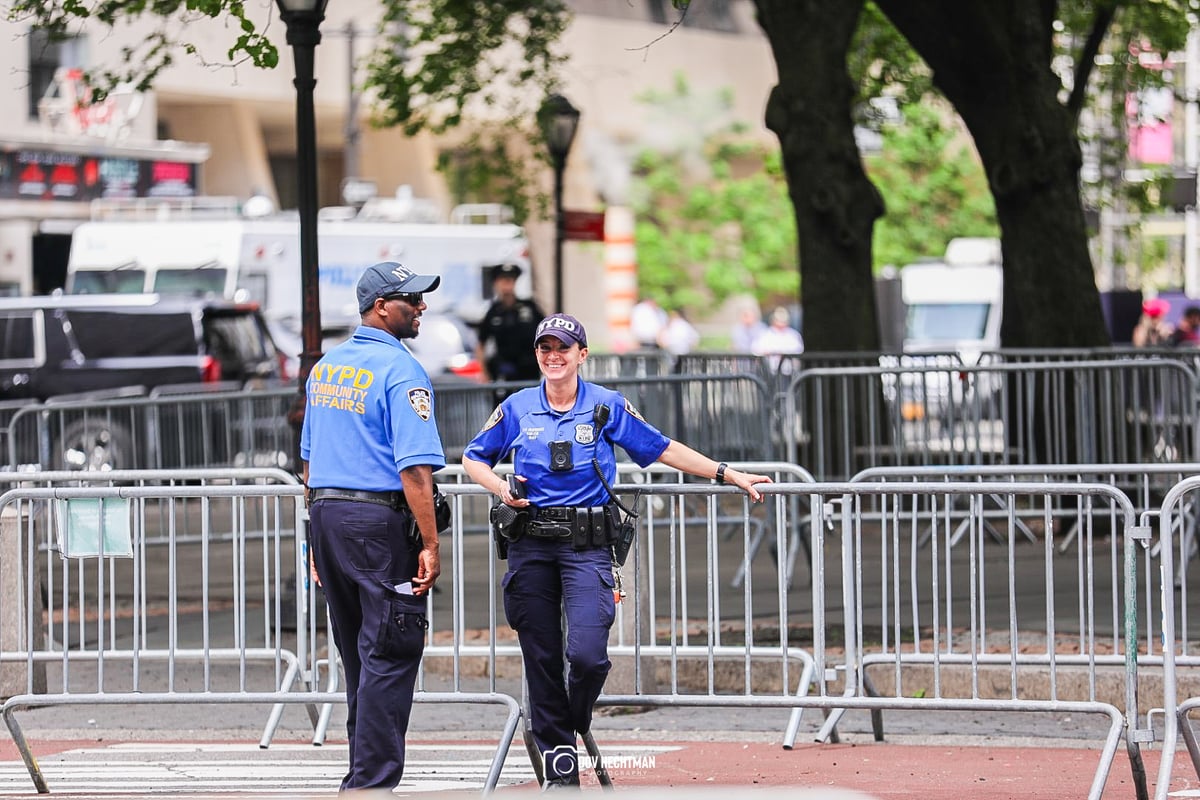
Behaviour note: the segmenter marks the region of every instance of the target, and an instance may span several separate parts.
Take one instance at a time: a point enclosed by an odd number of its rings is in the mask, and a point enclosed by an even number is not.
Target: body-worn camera
[[[561,440],[549,442],[550,452],[550,467],[551,471],[569,471],[573,469],[572,444],[569,440]]]

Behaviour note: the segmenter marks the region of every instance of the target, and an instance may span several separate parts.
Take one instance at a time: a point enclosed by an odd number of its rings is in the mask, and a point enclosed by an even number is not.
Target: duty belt
[[[383,492],[337,488],[315,488],[311,490],[310,497],[313,502],[325,499],[334,499],[370,503],[387,506],[396,509],[406,507],[407,503],[404,493],[400,491],[389,491]]]
[[[576,507],[572,506],[564,506],[560,507],[536,507],[531,509],[531,517],[534,521],[555,522],[573,522],[576,517]]]
[[[599,523],[605,510],[605,506],[587,507],[563,506],[559,507],[534,507],[530,509],[530,522],[527,532],[533,538],[560,540],[569,540],[573,539],[590,540],[589,521],[594,515]]]

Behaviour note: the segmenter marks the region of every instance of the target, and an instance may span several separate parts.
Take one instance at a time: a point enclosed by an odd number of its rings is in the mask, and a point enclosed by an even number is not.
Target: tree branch
[[[669,36],[684,23],[691,5],[690,1],[682,4],[680,16],[670,26],[664,33],[642,46],[634,48],[625,48],[629,51],[635,51],[640,50],[644,51],[644,57],[648,55],[648,51],[653,45]]]
[[[1077,60],[1072,90],[1067,103],[1067,109],[1073,121],[1077,122],[1086,98],[1086,92],[1091,73],[1095,65],[1095,59],[1106,35],[1114,20],[1117,9],[1117,3],[1102,4],[1098,9],[1090,30]]]

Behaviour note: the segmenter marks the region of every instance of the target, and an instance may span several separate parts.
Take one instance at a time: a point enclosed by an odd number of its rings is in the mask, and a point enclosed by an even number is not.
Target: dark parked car
[[[155,295],[88,295],[0,298],[0,398],[12,410],[21,402],[41,401],[54,411],[42,414],[38,432],[28,414],[22,425],[9,426],[10,467],[29,463],[57,468],[97,469],[139,467],[196,466],[230,458],[236,445],[226,433],[231,414],[214,419],[211,404],[178,402],[168,410],[165,403],[113,408],[113,398],[147,395],[155,391],[199,395],[211,388],[237,388],[248,381],[279,379],[282,361],[257,306],[209,299],[166,298]],[[91,402],[95,410],[81,408]]]

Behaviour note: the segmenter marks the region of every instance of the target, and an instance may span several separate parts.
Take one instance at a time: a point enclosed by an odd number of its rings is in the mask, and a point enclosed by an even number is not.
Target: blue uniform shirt
[[[610,499],[592,464],[592,457],[597,458],[607,481],[615,483],[616,461],[613,444],[620,445],[635,462],[644,467],[658,460],[671,441],[643,419],[620,393],[579,379],[576,403],[570,411],[555,412],[546,401],[544,384],[522,390],[506,398],[495,410],[482,429],[467,446],[463,456],[494,466],[513,450],[515,472],[528,479],[525,484],[528,500],[537,507],[604,505]],[[551,441],[566,441],[571,443],[572,467],[569,471],[551,471]],[[605,403],[610,409],[609,419],[597,437],[594,422],[595,407]]]
[[[430,465],[436,471],[446,464],[434,416],[432,387],[424,369],[402,343],[386,331],[361,325],[349,340],[332,349],[313,368],[306,384],[307,402],[301,437],[300,456],[309,463],[309,487],[330,487],[372,491],[394,491],[402,488],[399,471],[415,465]]]

